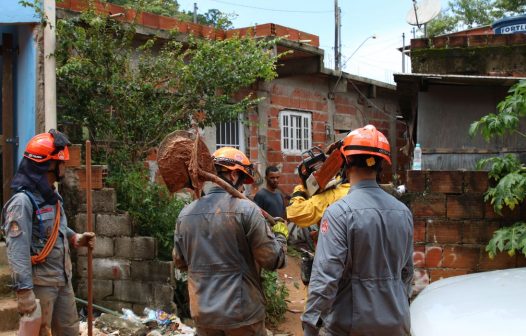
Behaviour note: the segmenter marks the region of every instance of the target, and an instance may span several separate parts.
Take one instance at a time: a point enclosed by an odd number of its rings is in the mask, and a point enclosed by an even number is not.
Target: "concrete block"
[[[114,245],[113,238],[109,237],[98,236],[96,239],[96,244],[93,252],[93,256],[97,258],[100,257],[112,257],[114,254]],[[77,255],[82,256],[87,256],[87,247],[81,247],[77,249]]]
[[[93,270],[94,278],[99,279],[124,280],[130,278],[130,260],[108,259],[94,259]]]
[[[75,232],[82,233],[87,231],[87,214],[85,213],[77,213],[77,214],[74,219],[74,222],[73,229]],[[94,229],[95,227],[95,222],[96,218],[94,214],[92,214],[92,225]]]
[[[93,295],[94,301],[101,301],[108,297],[113,296],[113,281],[107,280],[93,279]],[[81,298],[86,299],[87,297],[87,280],[83,279],[83,280],[79,282],[77,291]]]
[[[130,261],[128,260],[115,259],[103,258],[94,258],[93,261],[93,275],[94,279],[109,280],[122,280],[130,278]],[[79,276],[83,278],[87,277],[87,258],[83,257],[79,257],[77,261],[77,271]]]
[[[96,217],[96,232],[98,235],[111,237],[122,236],[130,236],[132,232],[131,222],[127,213],[123,214],[98,214]]]
[[[79,256],[75,262],[74,266],[73,271],[75,275],[81,278],[87,276],[87,257]]]
[[[148,281],[163,282],[165,283],[170,281],[171,273],[171,262],[155,261],[131,261],[131,277],[133,280]]]
[[[114,188],[105,188],[98,190],[92,190],[92,211],[97,213],[102,212],[114,212],[116,208],[116,194]],[[84,192],[80,194],[80,202],[79,211],[86,212],[86,193]]]
[[[114,295],[113,299],[116,299],[128,302],[144,304],[148,306],[152,306],[154,301],[152,284],[137,281],[125,280],[120,280],[118,281],[114,281]]]
[[[154,308],[161,309],[165,311],[170,312],[174,311],[175,305],[173,301],[174,295],[174,288],[170,285],[157,285],[157,283],[154,287]]]
[[[155,239],[152,237],[123,237],[115,239],[115,256],[118,257],[135,260],[151,260],[155,258],[156,254],[156,250]]]

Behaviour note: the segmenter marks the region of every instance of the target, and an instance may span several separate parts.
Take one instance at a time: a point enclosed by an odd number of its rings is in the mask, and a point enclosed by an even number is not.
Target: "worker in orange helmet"
[[[344,138],[341,151],[345,158],[346,171],[351,187],[349,194],[328,207],[321,220],[319,238],[313,266],[306,309],[302,317],[304,336],[318,335],[322,323],[326,331],[326,335],[342,335],[395,336],[408,335],[410,331],[409,298],[411,294],[411,285],[413,274],[413,221],[411,212],[405,205],[379,187],[376,178],[384,161],[390,164],[390,147],[386,137],[371,124],[353,131]]]
[[[64,134],[54,130],[36,135],[27,144],[24,155],[11,185],[14,194],[4,206],[2,214],[2,229],[6,237],[8,261],[11,269],[18,303],[18,310],[21,315],[32,313],[36,308],[38,298],[42,309],[42,322],[39,335],[48,335],[51,330],[54,335],[76,336],[79,332],[78,319],[71,280],[72,274],[70,247],[88,246],[93,249],[95,242],[95,235],[92,231],[78,234],[69,228],[63,207],[63,201],[53,185],[64,177],[65,163],[69,158],[69,141]]]
[[[251,201],[233,197],[220,187],[215,186],[203,197],[186,206],[180,213],[175,227],[173,258],[177,268],[188,271],[188,285],[191,315],[195,322],[198,336],[234,335],[253,336],[266,336],[265,319],[265,304],[260,275],[261,267],[271,271],[285,266],[286,258],[286,237],[288,233],[286,226],[282,223],[271,228],[267,224],[260,209]],[[253,184],[253,168],[248,158],[239,150],[229,147],[219,148],[212,156],[218,176],[238,190],[243,184]]]

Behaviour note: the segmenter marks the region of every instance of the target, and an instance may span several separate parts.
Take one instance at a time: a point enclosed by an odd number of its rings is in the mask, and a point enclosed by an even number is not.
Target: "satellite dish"
[[[419,26],[425,24],[440,14],[441,8],[441,4],[440,0],[422,0],[418,2],[415,0],[413,0],[413,8],[410,9],[405,20],[411,25]]]

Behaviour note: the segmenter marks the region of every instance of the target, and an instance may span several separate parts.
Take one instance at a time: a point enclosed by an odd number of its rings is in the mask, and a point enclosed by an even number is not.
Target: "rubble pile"
[[[145,317],[140,317],[136,315],[129,309],[123,309],[123,314],[119,316],[111,314],[103,314],[94,320],[93,336],[111,335],[126,336],[159,336],[163,335],[170,336],[174,335],[191,336],[197,335],[195,329],[186,325],[174,314],[170,314],[160,310],[155,310],[146,308],[144,311]],[[88,329],[87,322],[80,322],[80,336],[88,336]]]

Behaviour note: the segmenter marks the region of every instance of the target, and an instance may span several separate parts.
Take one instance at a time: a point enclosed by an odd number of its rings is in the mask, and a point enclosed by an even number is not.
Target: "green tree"
[[[513,210],[516,206],[520,206],[526,200],[526,167],[516,155],[508,154],[502,157],[494,157],[482,160],[478,164],[478,168],[490,167],[489,176],[494,183],[485,194],[485,200],[491,202],[496,213],[501,214],[505,207]],[[497,107],[498,112],[487,115],[472,124],[469,131],[470,135],[480,134],[488,141],[493,138],[514,134],[526,140],[526,133],[522,128],[524,124],[520,122],[526,120],[526,80],[522,80],[512,87],[504,101],[500,102]],[[500,229],[495,232],[486,249],[490,257],[494,257],[498,252],[507,251],[511,256],[518,252],[526,255],[526,222],[522,221]]]
[[[141,10],[155,14],[173,17],[180,15],[179,6],[178,2],[175,0],[107,0],[107,2],[112,3],[117,5],[126,6],[137,8]]]
[[[107,2],[119,5],[132,7],[142,11],[176,18],[180,20],[189,22],[193,21],[193,11],[181,11],[178,2],[175,0],[106,0]],[[200,24],[209,25],[221,29],[228,29],[233,28],[233,24],[231,20],[237,15],[224,13],[217,9],[210,9],[203,14],[197,14],[197,22]]]
[[[199,23],[207,25],[211,25],[217,28],[225,30],[233,28],[233,24],[231,20],[235,18],[237,15],[232,13],[228,14],[224,13],[219,10],[215,9],[209,9],[206,13],[202,14],[203,15],[199,14],[197,19]]]
[[[151,147],[156,147],[167,134],[178,129],[186,129],[196,126],[202,127],[233,118],[250,109],[259,101],[250,94],[239,97],[240,89],[249,87],[258,80],[270,80],[276,76],[275,68],[278,55],[272,53],[274,42],[241,37],[218,41],[189,39],[184,45],[176,40],[177,33],[167,40],[161,41],[152,39],[139,43],[133,25],[126,25],[107,16],[101,16],[90,10],[74,18],[57,20],[57,88],[59,124],[82,129],[75,138],[73,132],[68,132],[73,141],[80,141],[86,132],[94,145],[94,158],[100,163],[109,165],[108,181],[117,189],[119,207],[129,212],[139,233],[159,238],[161,256],[169,257],[172,244],[173,226],[183,203],[169,195],[165,187],[149,183],[142,162]]]
[[[429,36],[434,36],[472,28],[479,26],[489,25],[496,20],[505,16],[521,14],[526,10],[526,1],[522,0],[451,0],[449,4],[448,8],[444,9],[438,17],[429,22],[427,26],[427,31]]]
[[[57,66],[57,83],[61,122],[85,126],[96,145],[102,143],[109,159],[116,159],[115,164],[126,162],[139,162],[151,147],[156,146],[166,134],[176,129],[187,128],[193,123],[199,126],[206,126],[232,118],[254,106],[259,101],[249,94],[237,101],[232,98],[241,88],[246,88],[259,79],[270,80],[276,76],[275,66],[278,55],[273,55],[270,51],[274,41],[255,40],[250,38],[236,38],[219,41],[190,39],[185,47],[174,38],[162,42],[151,39],[138,47],[134,45],[135,29],[108,17],[100,16],[90,11],[82,14],[77,18],[57,21],[58,47],[56,52]]]

